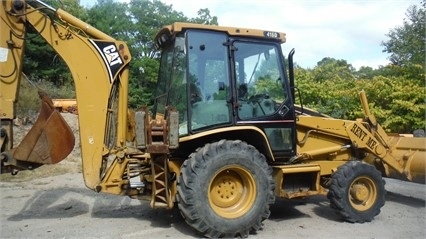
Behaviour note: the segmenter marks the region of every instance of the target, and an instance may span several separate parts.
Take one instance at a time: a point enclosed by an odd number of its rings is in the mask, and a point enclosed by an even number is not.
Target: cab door
[[[293,104],[290,94],[289,87],[283,64],[284,60],[281,51],[280,44],[273,42],[266,42],[242,41],[234,40],[232,54],[234,62],[234,70],[236,90],[236,125],[255,125],[264,131],[267,136],[270,145],[273,151],[275,159],[284,161],[290,158],[296,154],[296,143],[295,116]]]

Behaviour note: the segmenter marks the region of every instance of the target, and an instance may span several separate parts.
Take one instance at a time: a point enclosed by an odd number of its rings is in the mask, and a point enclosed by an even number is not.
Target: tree
[[[359,69],[355,74],[356,78],[361,79],[371,79],[375,76],[377,76],[377,71],[372,68],[373,67],[365,66],[361,66]]]
[[[155,89],[158,76],[159,60],[146,57],[137,58],[132,61],[130,69],[131,70],[131,74],[129,92],[129,107],[134,108],[138,108],[144,105],[148,105],[152,104],[152,98],[154,93],[155,93],[153,89]]]
[[[133,21],[132,29],[134,40],[132,47],[139,50],[136,54],[132,54],[136,57],[144,57],[155,58],[157,54],[157,50],[153,41],[156,35],[157,31],[166,25],[170,25],[174,22],[181,21],[188,21],[188,19],[182,12],[178,12],[172,9],[172,5],[167,5],[157,0],[131,0],[129,10]]]
[[[87,18],[86,22],[110,36],[118,40],[129,41],[132,37],[132,33],[130,27],[132,24],[131,18],[128,11],[129,11],[128,4],[114,1],[115,0],[98,0],[94,6],[87,10]]]
[[[190,22],[209,25],[218,25],[218,18],[215,16],[211,16],[208,8],[203,8],[205,9],[201,9],[196,13],[198,13],[198,17],[191,19]]]
[[[403,25],[393,29],[386,35],[389,39],[381,43],[384,48],[383,52],[390,53],[389,59],[392,64],[399,66],[419,65],[423,66],[424,71],[425,55],[425,26],[426,18],[425,9],[426,3],[424,0],[419,6],[413,5],[409,7],[406,13],[406,17],[403,21]]]
[[[321,82],[332,79],[336,78],[343,79],[353,79],[354,77],[355,68],[350,64],[348,64],[346,60],[339,60],[332,58],[328,57],[324,57],[321,61],[318,62],[316,67],[314,67],[313,71],[314,75],[314,79],[319,82]]]

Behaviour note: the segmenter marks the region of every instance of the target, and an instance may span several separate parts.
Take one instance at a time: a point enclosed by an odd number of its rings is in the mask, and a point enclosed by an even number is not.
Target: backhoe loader
[[[42,105],[40,114],[33,127],[19,145],[13,146],[13,125],[19,83],[21,78],[27,27],[32,26],[68,65],[74,81],[77,101],[83,175],[86,187],[97,192],[129,196],[135,199],[148,200],[152,208],[173,208],[176,204],[185,220],[200,235],[210,237],[244,237],[262,228],[262,223],[270,214],[269,206],[275,202],[275,198],[297,198],[315,195],[327,195],[331,206],[339,212],[344,220],[361,223],[371,221],[380,211],[385,202],[384,177],[394,177],[420,183],[425,182],[425,138],[405,137],[387,134],[370,112],[365,92],[360,92],[360,100],[366,117],[354,121],[335,119],[295,104],[295,90],[293,66],[293,50],[285,60],[281,46],[286,40],[285,33],[234,27],[212,26],[178,22],[161,28],[155,38],[155,44],[161,52],[158,86],[153,107],[134,111],[128,108],[128,88],[130,53],[125,42],[116,40],[61,9],[55,9],[39,1],[3,0],[0,6],[0,59],[1,173],[12,173],[62,161],[74,148],[74,136],[46,93],[40,93]]]

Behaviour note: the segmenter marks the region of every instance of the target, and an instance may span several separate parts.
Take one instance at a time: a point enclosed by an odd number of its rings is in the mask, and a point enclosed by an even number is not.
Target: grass
[[[17,105],[17,117],[25,117],[32,116],[37,114],[40,107],[40,99],[38,93],[39,90],[46,92],[52,99],[55,98],[59,99],[64,98],[64,99],[75,98],[75,92],[73,84],[68,84],[59,87],[50,82],[44,81],[39,82],[35,83],[31,81],[28,78],[24,77],[21,79]]]

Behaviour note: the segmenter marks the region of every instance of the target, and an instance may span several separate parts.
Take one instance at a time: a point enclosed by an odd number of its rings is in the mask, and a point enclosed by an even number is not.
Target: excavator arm
[[[47,95],[41,93],[42,109],[38,119],[33,127],[19,146],[13,148],[13,132],[12,121],[15,117],[15,110],[20,80],[22,76],[22,66],[27,27],[32,26],[58,54],[67,64],[71,72],[74,82],[79,112],[79,119],[80,137],[83,162],[83,170],[86,186],[93,189],[99,184],[105,172],[106,157],[112,152],[118,152],[120,147],[124,147],[126,142],[127,102],[129,63],[132,57],[125,42],[118,41],[76,18],[65,11],[60,9],[54,9],[40,1],[7,0],[0,2],[0,66],[1,84],[0,91],[1,145],[2,173],[35,167],[42,164],[57,163],[66,157],[74,147],[74,139],[70,129],[61,116],[55,109]]]

